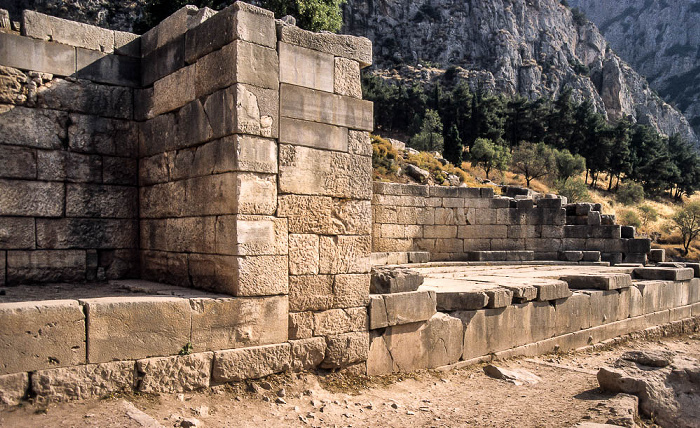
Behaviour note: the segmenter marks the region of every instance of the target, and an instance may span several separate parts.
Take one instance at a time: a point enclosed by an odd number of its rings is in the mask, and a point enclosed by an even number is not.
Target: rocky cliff
[[[697,145],[698,138],[683,115],[659,98],[643,78],[615,54],[595,25],[585,20],[575,19],[570,9],[556,0],[348,0],[344,13],[345,23],[344,32],[368,37],[374,42],[376,71],[396,69],[396,74],[405,76],[417,68],[419,77],[429,80],[436,67],[444,69],[452,65],[462,67],[460,74],[474,86],[533,98],[541,96],[557,96],[564,87],[572,87],[578,99],[590,99],[599,111],[606,113],[613,120],[625,117],[651,125],[666,135],[677,133]]]
[[[598,26],[614,50],[637,71],[646,77],[652,87],[667,101],[683,112],[694,128],[696,134],[700,135],[700,1],[678,0],[569,0],[570,6],[580,8],[590,20]]]

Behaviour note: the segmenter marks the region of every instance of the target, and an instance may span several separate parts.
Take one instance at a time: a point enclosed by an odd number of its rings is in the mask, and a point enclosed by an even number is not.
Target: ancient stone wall
[[[581,261],[608,261],[614,264],[623,262],[644,263],[650,250],[650,241],[646,239],[635,239],[634,228],[616,225],[612,216],[602,215],[597,204],[567,204],[563,198],[557,197],[536,199],[525,197],[495,197],[492,188],[460,188],[375,182],[372,200],[373,220],[372,242],[373,260],[374,264],[386,264],[387,256],[396,253],[428,252],[431,260],[496,261],[522,261],[545,260]]]
[[[23,17],[23,34],[0,33],[0,284],[14,285],[27,282],[103,280],[137,275],[138,220],[137,131],[133,123],[134,112],[132,99],[139,75],[139,42],[135,35],[106,30],[27,11]]]

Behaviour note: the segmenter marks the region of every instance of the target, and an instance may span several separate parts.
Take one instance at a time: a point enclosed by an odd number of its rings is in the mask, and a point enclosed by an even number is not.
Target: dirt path
[[[405,376],[379,377],[367,380],[333,375],[320,377],[308,374],[276,376],[246,384],[213,388],[207,392],[151,396],[134,395],[48,406],[26,405],[19,409],[0,413],[0,427],[148,427],[161,425],[166,427],[181,426],[181,418],[196,418],[204,427],[256,427],[305,426],[372,427],[381,426],[404,427],[570,427],[582,421],[605,423],[610,416],[611,395],[600,392],[594,373],[599,367],[615,360],[624,351],[632,349],[663,348],[700,358],[700,335],[666,339],[658,342],[639,342],[601,351],[496,362],[497,366],[524,369],[543,379],[537,384],[520,386],[485,376],[482,365],[446,372],[427,371]]]

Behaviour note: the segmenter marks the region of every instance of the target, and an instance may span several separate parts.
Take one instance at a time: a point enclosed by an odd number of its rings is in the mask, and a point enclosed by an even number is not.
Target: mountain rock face
[[[640,73],[646,77],[650,84],[668,102],[674,105],[685,114],[697,134],[700,135],[700,0],[569,0],[570,6],[580,8],[589,19],[597,25],[614,50]]]
[[[573,88],[575,99],[590,99],[598,111],[605,113],[612,120],[628,117],[635,121],[650,125],[666,135],[678,134],[698,146],[698,138],[683,115],[659,98],[643,78],[610,49],[607,42],[592,22],[574,18],[570,9],[556,0],[349,0],[344,9],[345,33],[368,37],[374,42],[375,68],[378,72],[394,69],[422,69],[420,77],[430,79],[431,65],[444,69],[453,65],[463,68],[460,74],[472,87],[525,96],[532,99],[541,96],[555,97],[566,87]]]

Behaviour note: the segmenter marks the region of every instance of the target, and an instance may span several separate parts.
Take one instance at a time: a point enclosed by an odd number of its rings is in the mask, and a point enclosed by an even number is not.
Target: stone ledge
[[[366,67],[372,64],[372,44],[370,40],[366,38],[328,33],[316,33],[301,29],[295,26],[286,24],[278,20],[276,24],[277,35],[278,41],[311,49],[358,61],[362,68]]]

